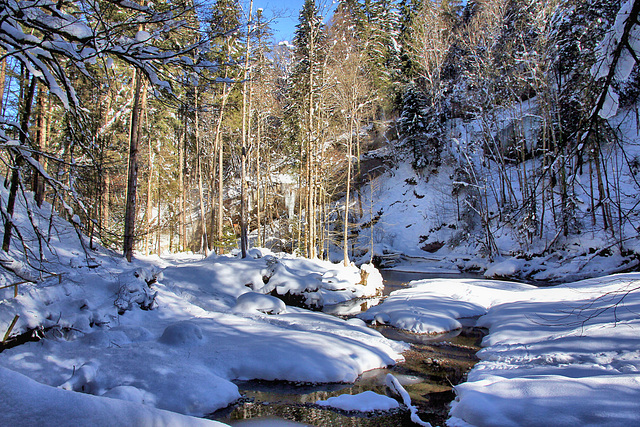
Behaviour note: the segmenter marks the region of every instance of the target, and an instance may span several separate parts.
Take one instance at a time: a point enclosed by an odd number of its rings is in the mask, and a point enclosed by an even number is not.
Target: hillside
[[[531,156],[523,162],[499,162],[487,154],[482,130],[483,118],[472,120],[453,120],[445,124],[449,132],[443,142],[442,164],[428,170],[412,168],[413,157],[395,139],[384,147],[363,155],[365,159],[374,158],[385,165],[385,173],[358,187],[352,205],[357,236],[353,251],[357,259],[370,260],[371,252],[388,266],[398,262],[409,264],[425,260],[433,266],[485,273],[489,277],[510,277],[538,282],[574,280],[633,269],[637,266],[640,249],[638,237],[638,159],[640,155],[640,140],[636,105],[619,111],[609,122],[612,130],[610,139],[602,144],[603,169],[610,206],[617,211],[612,224],[605,228],[602,212],[604,202],[598,202],[594,162],[586,160],[574,169],[575,173],[571,178],[571,226],[564,236],[559,209],[562,203],[560,189],[545,180],[544,156]],[[499,111],[502,118],[492,123],[492,139],[513,131],[513,123],[527,123],[527,118],[536,117],[536,99]],[[521,187],[523,171],[528,173],[526,185],[534,188],[538,211],[533,210],[524,197],[526,190]],[[522,132],[534,136],[540,133],[540,124],[533,120]],[[474,176],[473,182],[460,182],[461,170]],[[531,137],[529,150],[534,152],[539,139]]]

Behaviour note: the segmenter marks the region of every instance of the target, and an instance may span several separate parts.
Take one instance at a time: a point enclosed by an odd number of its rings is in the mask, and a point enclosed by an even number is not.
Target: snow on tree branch
[[[187,28],[192,30],[183,16],[188,9],[171,6],[167,11],[160,11],[125,0],[113,0],[106,3],[118,9],[107,13],[101,9],[100,3],[89,0],[77,0],[70,3],[56,3],[46,0],[0,0],[0,47],[23,63],[33,75],[45,82],[50,91],[58,97],[66,109],[75,110],[80,106],[73,85],[68,77],[65,65],[68,61],[85,75],[89,75],[86,65],[96,63],[99,58],[110,60],[117,58],[141,70],[155,87],[171,93],[171,77],[166,75],[165,66],[171,64],[191,68],[215,68],[215,64],[198,57],[195,61],[190,58],[193,52],[206,50],[208,46],[207,38],[191,36],[191,42],[183,43],[170,40],[168,35]],[[153,28],[149,32],[140,30],[142,24]]]
[[[640,24],[638,24],[638,17],[640,9],[640,0],[629,0],[621,6],[612,28],[598,46],[596,50],[597,60],[591,70],[591,74],[596,80],[605,78],[603,89],[591,114],[592,120],[599,116],[604,119],[612,117],[617,113],[618,105],[618,96],[613,90],[612,85],[614,81],[625,81],[629,76],[634,66],[638,61],[638,54],[640,50]]]

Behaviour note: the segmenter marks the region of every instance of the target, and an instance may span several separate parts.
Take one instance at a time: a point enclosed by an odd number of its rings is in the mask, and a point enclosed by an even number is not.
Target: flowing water
[[[466,374],[477,361],[475,354],[480,348],[480,342],[486,333],[483,329],[474,327],[475,319],[463,319],[464,329],[434,336],[413,334],[390,327],[376,327],[382,334],[391,339],[404,341],[411,344],[411,348],[404,353],[405,361],[387,369],[378,369],[366,372],[353,384],[301,384],[278,381],[236,381],[244,398],[230,407],[212,414],[210,418],[236,426],[266,426],[279,425],[306,425],[326,427],[359,426],[414,426],[406,410],[366,413],[348,412],[317,406],[314,402],[343,394],[356,394],[369,390],[382,394],[386,394],[385,377],[389,372],[398,378],[410,395],[412,402],[418,409],[420,418],[435,425],[445,425],[450,403],[454,398],[452,386],[464,381]],[[385,282],[385,295],[402,288],[411,280],[441,277],[462,277],[459,275],[382,271]],[[381,302],[381,297],[367,300],[354,301],[326,308],[325,312],[343,317],[353,316],[368,308]]]

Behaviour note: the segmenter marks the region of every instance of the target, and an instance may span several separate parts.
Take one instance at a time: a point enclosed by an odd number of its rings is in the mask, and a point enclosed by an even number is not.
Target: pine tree
[[[306,0],[300,13],[294,39],[294,59],[295,63],[291,77],[291,89],[290,93],[291,107],[290,111],[295,114],[296,125],[300,147],[300,161],[304,163],[304,181],[306,185],[305,200],[306,223],[305,228],[305,250],[308,256],[315,257],[317,248],[316,243],[315,226],[316,178],[315,173],[316,169],[318,141],[317,126],[319,92],[322,86],[322,70],[325,58],[326,39],[324,25],[320,14],[314,0]]]
[[[402,103],[402,113],[398,122],[403,146],[404,145],[411,151],[413,158],[412,164],[415,169],[422,170],[428,167],[435,169],[440,165],[440,161],[442,132],[440,121],[435,118],[434,110],[426,96],[417,88],[415,84],[409,84],[404,92]]]
[[[424,2],[429,0],[401,0],[399,4],[399,40],[400,46],[401,76],[402,82],[406,83],[418,76],[418,67],[411,54],[411,46],[414,38],[413,29],[415,25],[415,21],[419,14]]]
[[[223,187],[224,181],[224,148],[223,123],[229,115],[230,106],[233,102],[233,97],[238,97],[238,93],[233,91],[233,87],[230,81],[238,77],[239,70],[237,66],[240,60],[241,53],[240,32],[241,10],[238,0],[217,0],[212,8],[210,20],[210,30],[212,34],[220,34],[213,40],[220,48],[217,57],[218,61],[224,64],[218,77],[223,80],[220,94],[218,99],[214,141],[214,151],[218,154],[212,156],[211,175],[211,188],[214,188],[215,172],[217,166],[217,221],[215,221],[213,208],[211,215],[212,230],[215,229],[218,252],[223,251],[224,213]],[[210,206],[214,206],[213,199]],[[217,165],[213,164],[215,160]],[[211,193],[213,198],[213,189]]]
[[[395,83],[400,81],[401,72],[401,54],[399,36],[399,16],[393,0],[365,0],[363,8],[365,18],[363,34],[357,38],[365,41],[363,50],[366,52],[368,65],[367,70],[373,81],[374,88],[380,99],[379,103],[383,109],[390,110],[393,106],[393,97],[396,90]]]

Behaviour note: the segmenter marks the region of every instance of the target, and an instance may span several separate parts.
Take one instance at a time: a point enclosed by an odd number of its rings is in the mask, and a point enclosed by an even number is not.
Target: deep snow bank
[[[41,384],[13,371],[0,367],[0,421],[7,426],[70,426],[89,425],[98,427],[125,426],[139,427],[152,426],[222,426],[227,425],[213,421],[190,417],[130,402],[67,391]]]
[[[640,423],[640,305],[640,273],[610,276],[546,288],[538,288],[506,282],[467,279],[429,280],[414,282],[412,288],[394,292],[388,300],[364,314],[362,318],[382,320],[416,332],[438,332],[456,326],[457,319],[471,315],[482,315],[476,324],[489,328],[490,333],[483,340],[484,349],[477,353],[481,360],[469,374],[466,382],[455,387],[457,397],[451,412],[450,426],[519,426],[550,425],[563,426],[586,425],[635,425]]]
[[[358,316],[363,320],[380,324],[386,324],[416,333],[440,333],[462,328],[458,319],[481,316],[486,313],[487,309],[498,302],[518,298],[518,292],[535,289],[533,286],[509,282],[484,281],[473,279],[431,279],[411,282],[411,287],[393,292],[381,305],[375,306]]]
[[[323,279],[330,278],[343,293],[354,295],[366,288],[356,267],[343,268],[333,264],[288,257],[281,260],[271,257],[241,260],[234,257],[202,257],[181,255],[165,260],[150,257],[130,265],[112,262],[109,269],[66,268],[62,280],[52,278],[44,283],[25,285],[18,297],[0,301],[0,320],[5,328],[16,313],[21,317],[13,333],[43,326],[44,339],[8,349],[0,354],[0,365],[47,385],[85,393],[131,401],[184,414],[201,416],[226,406],[241,396],[232,379],[284,380],[298,382],[352,382],[364,371],[393,364],[402,358],[403,345],[393,342],[363,325],[295,307],[286,307],[275,297],[252,291],[264,291],[270,280],[287,284],[283,277],[293,277],[290,289],[308,288],[308,283],[319,284],[315,292],[322,290]],[[286,267],[286,276],[269,270],[275,263]]]

